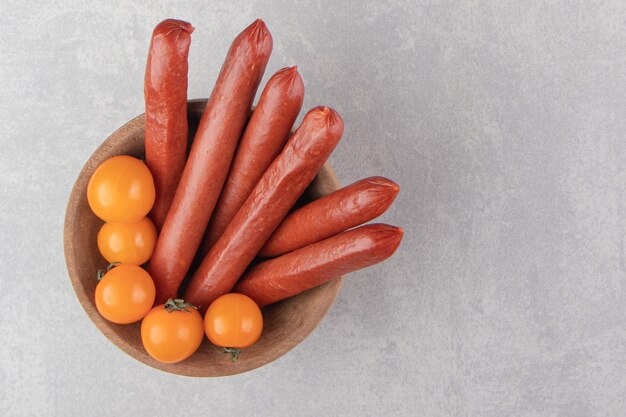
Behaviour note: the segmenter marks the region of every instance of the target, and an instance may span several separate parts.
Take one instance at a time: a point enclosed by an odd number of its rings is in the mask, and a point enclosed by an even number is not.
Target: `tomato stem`
[[[189,313],[191,312],[187,308],[197,309],[197,307],[190,303],[186,302],[182,299],[175,299],[169,298],[164,305],[165,310],[170,313],[176,311],[183,311]]]
[[[112,269],[117,266],[121,264],[121,262],[113,262],[109,264],[106,269],[99,269],[97,272],[97,279],[98,281],[102,280],[105,275]]]
[[[224,349],[224,353],[229,353],[231,356],[231,360],[232,362],[236,362],[238,358],[242,351],[238,348],[233,348],[225,347]]]

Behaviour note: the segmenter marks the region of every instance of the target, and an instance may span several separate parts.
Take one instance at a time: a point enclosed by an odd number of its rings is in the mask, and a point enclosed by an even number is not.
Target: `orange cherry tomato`
[[[227,348],[235,348],[239,349],[251,346],[258,340],[262,332],[263,326],[263,319],[262,314],[257,304],[249,297],[241,294],[233,293],[229,293],[217,298],[209,307],[206,313],[204,321],[204,326],[205,332],[210,341],[215,345]]]
[[[95,293],[95,300],[97,309],[104,318],[114,323],[123,324],[133,323],[140,320],[150,311],[155,299],[155,286],[151,277],[146,271],[137,265],[121,264],[107,272],[97,285]]]
[[[89,205],[96,216],[107,222],[136,222],[147,215],[155,202],[155,188],[153,178],[145,163],[136,158],[129,156],[115,156],[102,163],[92,175],[88,184],[87,195]]]
[[[105,223],[101,228],[98,234],[97,239],[98,247],[102,255],[109,263],[118,262],[139,265],[143,264],[149,260],[152,255],[155,245],[157,236],[157,232],[155,226],[149,218],[145,217],[134,223]]]
[[[203,338],[203,322],[202,317],[195,308],[180,300],[171,300],[155,307],[144,317],[141,326],[141,336],[144,348],[151,357],[158,361],[166,363],[174,363],[182,361],[192,355],[199,347]]]

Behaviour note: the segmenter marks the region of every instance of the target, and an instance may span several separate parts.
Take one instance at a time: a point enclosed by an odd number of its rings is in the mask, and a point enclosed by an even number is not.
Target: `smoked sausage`
[[[188,56],[192,33],[194,29],[190,23],[172,19],[167,19],[158,24],[153,31],[145,72],[144,86],[145,108],[145,153],[146,163],[152,174],[155,185],[156,197],[154,205],[149,215],[158,231],[161,229],[184,168],[188,144],[187,97],[188,73]]]
[[[233,291],[249,296],[261,307],[295,295],[309,289],[313,288],[342,275],[383,261],[392,255],[400,244],[403,234],[402,228],[381,224],[369,224],[347,231],[276,258],[258,264],[249,270],[236,285]]]
[[[301,109],[304,96],[304,85],[301,77],[296,67],[282,68],[270,78],[248,123],[235,155],[232,165],[197,256],[201,260],[211,247],[222,234],[261,177],[274,159],[280,152],[288,138],[293,125]]]
[[[198,307],[200,311],[205,311],[211,302],[218,297],[230,291],[266,241],[305,189],[311,182],[338,142],[343,132],[343,121],[337,112],[327,107],[316,107],[307,113],[300,127],[291,137],[283,150],[266,171],[224,232],[210,250],[193,276],[183,298]]]
[[[386,211],[392,203],[399,191],[398,185],[391,180],[381,177],[371,177],[356,182],[308,204],[288,215],[274,232],[259,254],[262,257],[274,257],[298,249],[374,219]]]
[[[237,36],[230,48],[200,122],[179,184],[156,245],[148,270],[155,282],[157,304],[177,295],[178,288],[187,273],[203,236],[228,172],[237,144],[250,113],[251,105],[272,50],[272,37],[262,20],[258,19]]]

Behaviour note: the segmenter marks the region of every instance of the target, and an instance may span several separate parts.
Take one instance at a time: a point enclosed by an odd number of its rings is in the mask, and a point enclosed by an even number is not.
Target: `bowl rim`
[[[145,113],[133,118],[117,129],[97,147],[84,164],[72,188],[65,211],[63,233],[64,258],[70,281],[80,305],[95,326],[102,334],[122,351],[134,359],[150,367],[167,373],[193,377],[219,377],[233,375],[250,371],[269,364],[287,353],[301,343],[319,326],[334,304],[343,285],[344,275],[327,282],[322,286],[331,286],[332,296],[324,300],[326,305],[319,307],[317,321],[308,321],[309,325],[301,328],[298,334],[286,338],[286,342],[272,348],[268,360],[261,363],[253,363],[251,366],[232,368],[228,372],[217,374],[198,372],[189,366],[184,366],[185,361],[175,364],[167,364],[158,362],[146,355],[141,354],[113,329],[118,326],[105,320],[88,300],[93,298],[93,294],[88,293],[81,281],[76,252],[72,250],[74,236],[78,228],[73,225],[75,219],[78,215],[79,202],[82,197],[92,173],[103,161],[111,157],[110,153],[117,148],[132,135],[143,134],[145,119]],[[320,171],[326,176],[326,180],[331,182],[332,188],[338,189],[340,185],[330,164],[326,162]],[[207,99],[193,99],[188,101],[188,112],[202,112],[206,104]],[[203,339],[203,344],[208,342]]]

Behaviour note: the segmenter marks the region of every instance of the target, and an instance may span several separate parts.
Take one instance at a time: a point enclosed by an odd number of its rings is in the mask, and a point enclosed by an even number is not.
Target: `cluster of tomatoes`
[[[155,202],[155,190],[153,178],[147,166],[140,160],[130,156],[116,156],[105,161],[95,170],[88,184],[88,203],[94,213],[105,222],[98,234],[98,248],[102,255],[110,264],[108,268],[98,274],[99,281],[95,293],[95,303],[100,314],[109,321],[120,324],[129,324],[141,320],[141,338],[147,353],[158,361],[169,363],[179,362],[191,356],[199,347],[205,334],[212,343],[223,348],[236,359],[240,349],[254,344],[261,335],[263,324],[261,311],[254,301],[245,295],[231,293],[216,299],[209,307],[203,319],[195,307],[181,299],[169,299],[166,303],[155,306],[155,285],[148,272],[140,266],[150,259],[157,240],[157,232],[153,223],[147,216]]]

